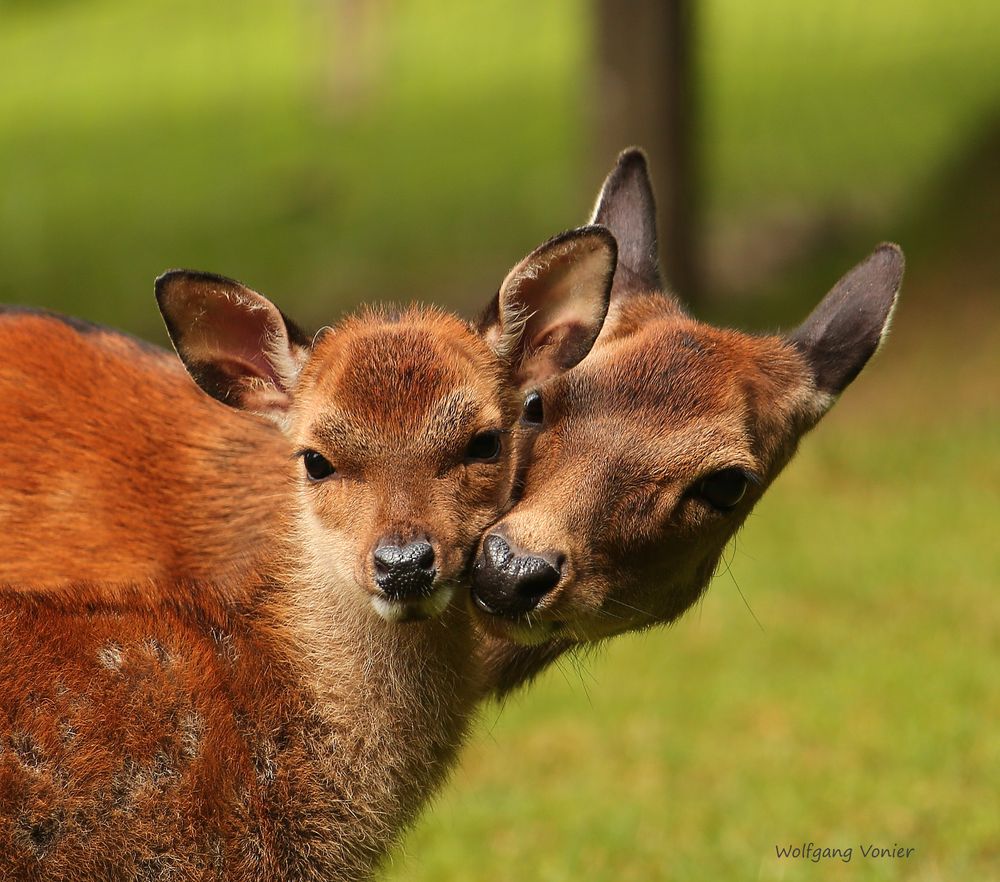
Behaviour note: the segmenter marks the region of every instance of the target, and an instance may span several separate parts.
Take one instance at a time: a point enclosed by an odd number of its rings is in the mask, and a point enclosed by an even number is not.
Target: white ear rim
[[[302,369],[308,357],[308,351],[297,348],[290,337],[286,328],[282,327],[269,327],[262,342],[262,349],[268,361],[273,365],[275,373],[281,385],[281,392],[289,394],[296,384]]]
[[[895,314],[899,301],[899,296],[901,289],[901,283],[895,290],[892,301],[883,324],[875,350],[872,355],[873,359],[879,353],[886,341],[891,331],[891,327],[894,320]]]

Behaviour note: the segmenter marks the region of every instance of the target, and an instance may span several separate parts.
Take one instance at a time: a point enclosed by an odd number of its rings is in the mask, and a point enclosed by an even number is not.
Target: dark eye
[[[537,425],[541,425],[543,421],[543,404],[541,396],[536,390],[528,393],[524,401],[522,416],[522,420],[526,423]]]
[[[500,433],[496,431],[487,431],[475,435],[469,443],[465,453],[465,461],[488,462],[496,461],[500,455],[502,447]]]
[[[695,488],[695,494],[720,511],[730,511],[743,499],[749,484],[748,475],[741,469],[736,467],[723,469],[711,474],[702,480]]]
[[[302,455],[305,469],[310,480],[315,481],[320,481],[333,475],[335,471],[334,466],[321,454],[314,450],[305,450]]]

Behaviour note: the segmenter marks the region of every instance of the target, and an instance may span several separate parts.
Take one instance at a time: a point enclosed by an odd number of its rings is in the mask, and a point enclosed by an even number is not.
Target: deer
[[[761,497],[794,454],[801,439],[821,419],[885,341],[902,281],[905,257],[897,244],[883,244],[839,279],[806,319],[790,333],[758,336],[708,325],[690,316],[677,298],[665,290],[659,268],[654,194],[644,154],[636,147],[622,153],[600,192],[591,222],[606,226],[617,238],[619,251],[607,320],[591,353],[572,370],[538,384],[526,394],[523,423],[535,429],[517,503],[483,535],[472,573],[473,595],[484,631],[483,661],[497,697],[525,684],[564,652],[677,619],[699,599],[717,569],[723,551]]]
[[[482,540],[474,572],[480,697],[500,697],[527,683],[565,651],[676,618],[701,595],[726,543],[771,481],[792,456],[799,439],[819,419],[883,341],[902,277],[903,259],[898,247],[886,244],[846,275],[799,330],[786,337],[757,337],[710,327],[687,317],[679,301],[664,291],[658,266],[652,189],[642,153],[625,152],[601,191],[593,217],[610,227],[621,245],[608,318],[591,354],[557,380],[528,382],[519,429],[523,465],[513,486],[517,505]],[[185,506],[172,534],[149,544],[156,571],[142,579],[124,578],[148,594],[166,571],[167,600],[182,587],[204,597],[212,571],[229,573],[231,557],[241,564],[260,542],[272,503],[254,471],[282,454],[281,435],[258,420],[247,420],[235,435],[246,441],[241,457],[260,453],[260,463],[225,490],[233,511],[199,519],[203,506]],[[178,442],[176,427],[196,426],[201,418],[182,401],[177,363],[162,394],[173,405],[148,423],[148,436],[168,452]],[[103,350],[92,370],[112,365],[126,377],[141,353],[136,345],[89,329],[66,328],[79,346],[94,339],[128,351],[118,362]],[[110,551],[118,550],[111,576],[141,572],[146,560],[140,553],[129,561],[126,542],[115,540],[135,519],[102,524]],[[61,566],[52,579],[72,594],[108,590],[67,578]],[[204,496],[217,470],[205,469],[183,498]],[[46,469],[69,465],[82,448],[62,449]],[[747,427],[738,443],[720,444],[735,422]],[[69,565],[91,567],[85,540]],[[715,466],[731,454],[742,461],[736,474]],[[48,559],[37,552],[25,580],[44,569]],[[670,458],[656,470],[658,451],[647,449],[661,440]],[[577,543],[566,537],[566,521],[581,530]],[[184,460],[206,455],[200,445],[185,450]],[[14,323],[49,321],[44,317],[17,315]],[[498,298],[481,319],[495,322]],[[714,407],[722,419],[716,426],[707,424]],[[54,337],[46,340],[47,349],[66,344]],[[661,375],[672,378],[667,385],[650,382]],[[161,358],[150,370],[169,371]],[[127,466],[134,458],[130,453],[117,461]],[[244,515],[246,527],[230,529]],[[108,443],[99,433],[91,444]],[[202,573],[188,562],[203,561]],[[760,399],[774,393],[773,406]],[[13,381],[30,385],[31,375]]]
[[[483,540],[473,574],[487,693],[499,697],[530,680],[567,649],[678,618],[702,594],[727,544],[763,492],[793,455],[800,439],[823,415],[884,341],[901,282],[904,262],[899,246],[884,244],[841,279],[803,325],[791,335],[760,337],[714,328],[689,317],[678,299],[665,291],[658,266],[654,195],[643,153],[635,148],[623,152],[599,194],[592,219],[612,229],[620,248],[608,318],[592,353],[564,376],[528,391],[523,410],[524,465],[515,489],[521,500]],[[81,489],[78,506],[53,506],[45,490],[19,497],[30,504],[0,534],[0,582],[77,593],[122,583],[151,593],[160,585],[228,586],[259,542],[271,507],[271,485],[256,480],[286,442],[258,420],[247,420],[237,434],[246,440],[240,456],[260,456],[260,464],[218,495],[209,488],[226,469],[203,467],[190,487],[173,475],[177,498],[201,499],[195,510],[181,504],[168,533],[136,546],[129,525],[142,521],[143,501],[160,486],[154,483],[131,495],[134,513],[101,523],[99,553],[93,553],[92,501],[115,489],[98,511],[127,510],[121,490],[125,477]],[[0,342],[23,358],[101,337],[100,352],[86,362],[82,377],[116,363],[117,350],[128,350],[120,366],[106,372],[127,385],[129,373],[140,361],[162,376],[162,396],[173,404],[148,422],[145,434],[167,451],[174,447],[176,414],[191,427],[205,421],[176,361],[94,328],[58,328],[47,316],[0,316]],[[55,451],[40,471],[71,467],[82,476],[101,473],[87,462],[87,451],[101,449],[101,433]],[[60,414],[37,434],[38,444],[1,452],[0,462],[29,457],[12,471],[19,481],[47,450],[44,439],[60,426]],[[0,366],[0,388],[30,389],[46,368],[40,364],[6,382]],[[48,322],[44,348],[36,346],[36,327],[12,338],[8,325]],[[52,540],[37,544],[39,510],[47,511]],[[207,456],[211,449],[188,444],[183,460]],[[59,537],[74,537],[70,553],[59,556]],[[710,456],[742,463],[713,470]],[[481,320],[495,320],[496,298]],[[131,452],[118,458],[124,463],[144,461]],[[723,490],[740,499],[725,509]],[[640,460],[641,447],[664,443]],[[671,380],[636,388],[657,375]],[[545,425],[556,425],[558,433],[538,432]],[[605,469],[603,482],[591,465]]]
[[[250,512],[252,543],[222,556],[224,584],[176,581],[162,590],[128,582],[7,586],[0,594],[0,862],[17,879],[357,880],[369,878],[418,809],[446,778],[482,691],[469,591],[458,591],[480,535],[507,507],[519,470],[521,390],[575,366],[595,342],[607,309],[616,257],[614,238],[595,224],[550,240],[510,270],[491,309],[492,319],[475,327],[432,307],[365,311],[309,338],[268,299],[236,281],[208,274],[174,270],[156,281],[156,299],[180,360],[206,396],[176,395],[176,373],[160,356],[86,326],[21,314],[17,326],[76,336],[74,349],[54,351],[36,415],[67,430],[31,438],[16,467],[35,466],[31,477],[7,474],[0,487],[6,519],[21,495],[55,494],[45,514],[91,501],[94,531],[143,530],[152,519],[165,523],[128,553],[152,546],[151,579],[172,555],[155,543],[185,535],[183,517],[244,481],[258,486],[247,470],[266,466],[271,493]],[[283,438],[249,453],[261,433],[243,434],[256,420],[269,420]],[[175,480],[189,468],[184,493],[157,492],[153,484]],[[105,444],[106,456],[78,458],[79,443]],[[115,569],[96,560],[79,570],[99,580]],[[59,360],[88,346],[95,348],[93,363]],[[102,383],[120,368],[122,379],[102,394]],[[230,514],[239,521],[244,498],[238,491]],[[19,383],[6,364],[5,395]]]

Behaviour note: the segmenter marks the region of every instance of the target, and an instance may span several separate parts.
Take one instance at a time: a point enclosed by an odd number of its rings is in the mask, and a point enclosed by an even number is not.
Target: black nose
[[[533,555],[516,555],[502,536],[491,534],[484,539],[483,549],[474,564],[472,578],[472,591],[473,599],[481,609],[492,614],[513,617],[517,617],[533,610],[545,595],[557,585],[561,577],[560,568],[542,557]]]
[[[434,565],[435,555],[432,546],[424,541],[416,541],[400,545],[394,542],[388,542],[377,547],[373,553],[376,583],[385,596],[394,600],[412,599],[426,596],[430,593],[436,573]]]

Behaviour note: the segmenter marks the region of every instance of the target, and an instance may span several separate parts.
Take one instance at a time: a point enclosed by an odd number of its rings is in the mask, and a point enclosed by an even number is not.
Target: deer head
[[[636,150],[624,152],[599,196],[593,222],[607,226],[620,243],[608,322],[591,354],[572,370],[529,389],[521,421],[536,430],[518,504],[484,535],[473,571],[473,595],[490,631],[530,644],[548,640],[589,641],[673,620],[691,606],[708,584],[725,546],[792,455],[802,435],[814,426],[874,353],[885,336],[903,274],[903,254],[896,245],[882,245],[839,280],[800,327],[785,335],[758,336],[709,326],[688,316],[678,302],[662,290],[658,267],[653,193],[642,153]]]

